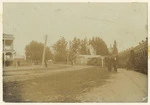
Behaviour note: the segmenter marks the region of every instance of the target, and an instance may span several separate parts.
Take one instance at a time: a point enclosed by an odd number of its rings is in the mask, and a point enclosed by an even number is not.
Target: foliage
[[[109,53],[107,46],[103,40],[101,38],[97,37],[93,37],[92,40],[89,40],[89,44],[91,44],[94,48],[96,52],[96,55],[108,55]]]
[[[112,54],[115,55],[119,54],[118,53],[117,44],[115,40],[114,42]]]
[[[52,46],[54,51],[54,57],[53,56],[49,48],[47,46],[46,51],[45,58],[46,60],[54,58],[55,62],[56,61],[62,62],[66,62],[68,57],[70,61],[71,60],[75,59],[75,58],[78,54],[89,55],[90,55],[89,48],[88,50],[88,45],[91,44],[96,52],[97,55],[107,55],[109,53],[107,47],[105,43],[102,39],[98,37],[94,37],[88,41],[86,38],[82,39],[81,39],[74,37],[74,39],[68,43],[67,42],[63,36],[61,39],[60,39]],[[25,51],[27,59],[28,59],[36,61],[41,61],[42,59],[44,44],[42,43],[38,43],[37,41],[34,41],[30,42],[30,44],[26,46]],[[69,45],[68,48],[67,50],[67,45]]]
[[[80,47],[80,39],[79,39],[75,37],[74,38],[70,43],[69,50],[69,57],[70,55],[69,59],[71,60],[75,58],[73,57],[77,56],[75,55],[79,53]]]
[[[77,55],[78,54],[89,55],[89,52],[87,47],[88,43],[88,41],[85,37],[85,39],[81,39],[74,37],[74,39],[73,40],[69,42],[69,49],[70,53],[69,54],[69,58],[70,60],[74,59]]]
[[[62,38],[57,41],[53,46],[54,51],[55,61],[66,61],[67,55],[67,42],[63,36]]]
[[[80,54],[86,55],[89,55],[90,53],[88,49],[87,48],[88,42],[86,38],[82,40],[81,40],[80,44],[81,48],[80,46],[80,52],[79,50]]]
[[[40,61],[42,61],[42,57],[43,53],[44,45],[43,43],[40,43],[36,41],[34,41],[30,42],[27,46],[26,44],[25,51],[25,52],[27,60],[31,60],[39,62],[38,61],[42,62]],[[48,60],[52,58],[52,54],[49,48],[47,47],[46,46],[45,59],[46,60]]]

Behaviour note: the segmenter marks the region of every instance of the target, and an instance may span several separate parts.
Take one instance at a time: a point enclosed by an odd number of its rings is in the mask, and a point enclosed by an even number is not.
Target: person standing
[[[18,67],[20,66],[20,61],[17,61]]]
[[[112,60],[114,71],[118,72],[117,71],[117,62],[118,62],[116,57],[111,59],[114,59]]]
[[[111,57],[108,57],[107,61],[108,71],[111,71],[112,69],[112,61]]]
[[[47,69],[47,61],[45,59],[45,66]]]

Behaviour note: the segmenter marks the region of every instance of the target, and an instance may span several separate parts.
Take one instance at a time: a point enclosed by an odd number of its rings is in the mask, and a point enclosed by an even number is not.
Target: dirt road
[[[11,76],[15,74],[4,75],[4,86],[3,84],[4,90],[3,89],[4,95],[4,101],[9,102],[141,102],[146,101],[147,93],[147,75],[146,75],[132,71],[128,71],[121,69],[116,73],[114,72],[108,72],[107,69],[102,68],[98,67],[86,67],[82,66],[84,67],[70,67],[65,69],[59,70],[57,70],[57,73],[53,71],[53,74],[50,70],[41,74],[38,72],[33,75],[29,75],[33,78],[27,78],[22,75],[22,77],[27,79],[21,79],[21,76]],[[15,79],[10,79],[9,76],[14,77]],[[18,81],[17,78],[18,78],[20,79]]]
[[[119,69],[118,73],[112,73],[111,76],[104,85],[92,89],[87,93],[80,95],[79,99],[83,100],[81,101],[84,102],[118,102],[147,102],[148,98],[148,79],[147,75],[142,74],[134,71],[127,71],[123,69]]]

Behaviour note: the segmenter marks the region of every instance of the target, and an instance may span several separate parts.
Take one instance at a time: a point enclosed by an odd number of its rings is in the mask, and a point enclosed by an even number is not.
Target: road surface
[[[5,102],[147,102],[148,90],[148,79],[147,75],[133,71],[128,71],[124,69],[118,69],[118,72],[108,72],[107,69],[96,66],[97,67],[89,66],[66,66],[68,67],[54,69],[50,68],[45,70],[41,69],[35,70],[19,70],[21,71],[15,70],[8,70],[4,71],[3,76],[4,77],[3,81],[3,93],[4,91],[3,97]]]

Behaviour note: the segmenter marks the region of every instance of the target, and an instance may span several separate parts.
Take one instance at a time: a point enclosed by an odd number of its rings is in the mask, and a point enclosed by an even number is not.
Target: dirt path
[[[57,73],[51,72],[45,72],[43,75],[36,78],[35,77],[31,79],[27,79],[16,81],[12,81],[12,80],[8,82],[5,81],[4,84],[4,100],[8,102],[20,102],[24,101],[31,102],[79,102],[82,100],[75,98],[79,95],[83,93],[88,92],[91,88],[99,86],[105,83],[105,79],[106,81],[109,77],[109,75],[108,71],[99,67],[88,67],[81,66],[83,67],[76,67],[78,66],[72,68],[68,68],[64,70],[57,70]]]
[[[52,65],[51,67],[47,68],[41,68],[41,67],[37,69],[32,69],[32,67],[28,67],[28,69],[23,70],[19,70],[13,69],[15,70],[11,69],[13,70],[9,69],[11,70],[4,70],[3,75],[3,80],[4,82],[23,81],[32,79],[42,77],[42,76],[53,75],[53,74],[62,72],[67,71],[72,71],[76,70],[75,71],[87,68],[94,67],[92,66],[72,66],[56,65]]]
[[[105,84],[99,87],[94,88],[87,93],[80,95],[79,99],[83,101],[82,102],[116,102],[147,102],[148,90],[148,79],[147,75],[142,74],[134,71],[127,71],[123,69],[119,69],[118,73],[112,73],[111,78],[109,78]]]
[[[37,77],[34,75],[29,75],[33,78],[28,77],[30,76],[22,77],[18,77],[18,75],[14,76],[15,80],[11,80],[6,76],[3,87],[4,87],[4,101],[11,102],[145,102],[147,101],[146,96],[147,98],[147,75],[142,74],[134,71],[128,71],[121,69],[119,69],[117,73],[115,72],[108,72],[107,69],[102,68],[98,67],[86,67],[82,66],[84,67],[78,67],[68,68],[60,70],[59,69],[55,71],[48,70],[43,73],[37,73]],[[17,79],[19,80],[14,81]]]

